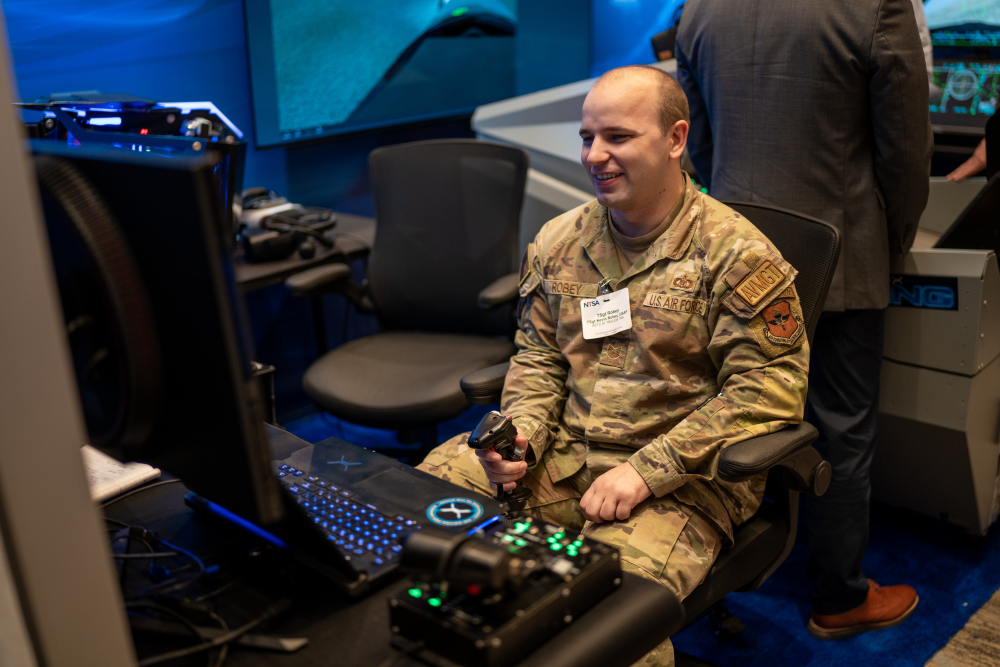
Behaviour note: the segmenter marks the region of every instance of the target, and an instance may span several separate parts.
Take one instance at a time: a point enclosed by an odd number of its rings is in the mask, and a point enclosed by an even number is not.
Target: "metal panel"
[[[958,431],[965,431],[969,399],[972,386],[972,378],[942,372],[894,362],[887,359],[882,363],[879,410],[883,413]]]
[[[4,201],[3,238],[0,250],[0,376],[0,533],[35,658],[40,667],[125,667],[136,662],[102,521],[89,493],[80,452],[85,436],[43,223],[32,173],[22,144],[23,131],[12,112],[0,116],[0,146],[4,159],[0,165],[0,200]],[[0,108],[9,110],[11,102],[5,26],[0,22]]]
[[[959,182],[952,182],[943,177],[931,177],[928,201],[918,224],[919,227],[941,234],[946,231],[984,186],[986,182],[985,177],[975,177]]]
[[[955,277],[958,284],[958,310],[932,308],[888,307],[886,320],[885,357],[895,361],[970,376],[989,363],[1000,354],[1000,325],[1000,277],[995,256],[991,251],[930,249],[912,251],[907,257],[903,273],[910,276]],[[992,308],[989,304],[991,293],[995,295]]]
[[[872,495],[878,500],[950,521],[975,532],[984,533],[996,517],[997,477],[1000,470],[1000,359],[996,359],[972,378],[885,361],[882,368],[878,441],[872,472]]]

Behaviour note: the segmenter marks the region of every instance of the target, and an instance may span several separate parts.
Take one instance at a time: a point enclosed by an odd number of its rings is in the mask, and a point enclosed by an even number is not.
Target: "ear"
[[[683,120],[679,120],[673,124],[668,135],[669,149],[669,157],[674,160],[680,159],[683,154],[685,148],[689,130],[689,123]]]

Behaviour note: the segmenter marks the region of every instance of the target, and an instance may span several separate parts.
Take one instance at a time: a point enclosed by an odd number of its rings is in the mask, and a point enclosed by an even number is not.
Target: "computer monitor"
[[[98,146],[71,148],[52,141],[31,140],[59,291],[90,441],[122,460],[145,460],[177,475],[190,488],[260,526],[275,524],[283,515],[283,507],[262,428],[262,399],[251,376],[252,345],[234,278],[231,255],[220,219],[215,154],[192,159],[126,152]]]
[[[995,0],[928,0],[923,6],[931,36],[935,59],[931,85],[930,112],[932,124],[941,131],[968,134],[981,134],[987,121],[996,111],[1000,94],[1000,3]]]
[[[379,127],[471,114],[477,106],[514,96],[514,34],[517,22],[517,0],[301,0],[293,3],[274,0],[244,0],[256,143],[261,147],[298,142]]]

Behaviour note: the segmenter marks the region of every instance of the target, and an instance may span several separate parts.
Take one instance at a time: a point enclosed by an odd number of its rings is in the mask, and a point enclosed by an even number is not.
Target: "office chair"
[[[367,280],[361,286],[350,281],[350,268],[343,264],[324,265],[289,278],[285,283],[296,296],[309,297],[326,292],[341,292],[361,310],[377,315],[382,332],[348,342],[322,356],[307,369],[302,382],[307,395],[327,412],[354,424],[398,430],[401,443],[420,442],[426,451],[437,445],[435,424],[462,414],[469,406],[460,389],[458,380],[467,374],[509,358],[516,350],[511,340],[514,329],[513,302],[517,294],[518,224],[529,163],[525,150],[466,138],[415,142],[376,149],[369,157],[377,220],[376,236],[370,257]]]
[[[797,530],[799,493],[823,494],[830,483],[831,469],[811,445],[819,435],[814,426],[804,422],[774,433],[756,437],[727,447],[721,455],[718,471],[720,479],[732,482],[743,481],[762,473],[768,473],[765,501],[755,515],[734,530],[734,547],[722,552],[701,585],[683,602],[687,627],[720,605],[725,595],[733,591],[748,592],[760,587],[786,558],[793,547]],[[838,230],[823,221],[788,210],[753,203],[725,202],[732,208],[749,219],[799,272],[795,282],[801,304],[808,339],[811,343],[839,256],[840,238]],[[488,404],[499,402],[509,361],[469,375],[462,379],[462,388],[471,402]],[[683,655],[678,654],[678,665],[684,665]]]

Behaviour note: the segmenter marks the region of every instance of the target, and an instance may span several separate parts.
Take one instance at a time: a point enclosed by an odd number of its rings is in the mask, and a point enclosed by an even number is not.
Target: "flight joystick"
[[[524,450],[516,446],[517,429],[511,416],[504,416],[495,410],[487,414],[468,438],[467,443],[472,449],[483,450],[494,449],[504,460],[517,462],[523,460]],[[523,485],[522,479],[518,479],[514,489],[505,493],[503,484],[497,483],[495,499],[502,504],[504,516],[510,516],[520,511],[533,495],[533,491]]]

